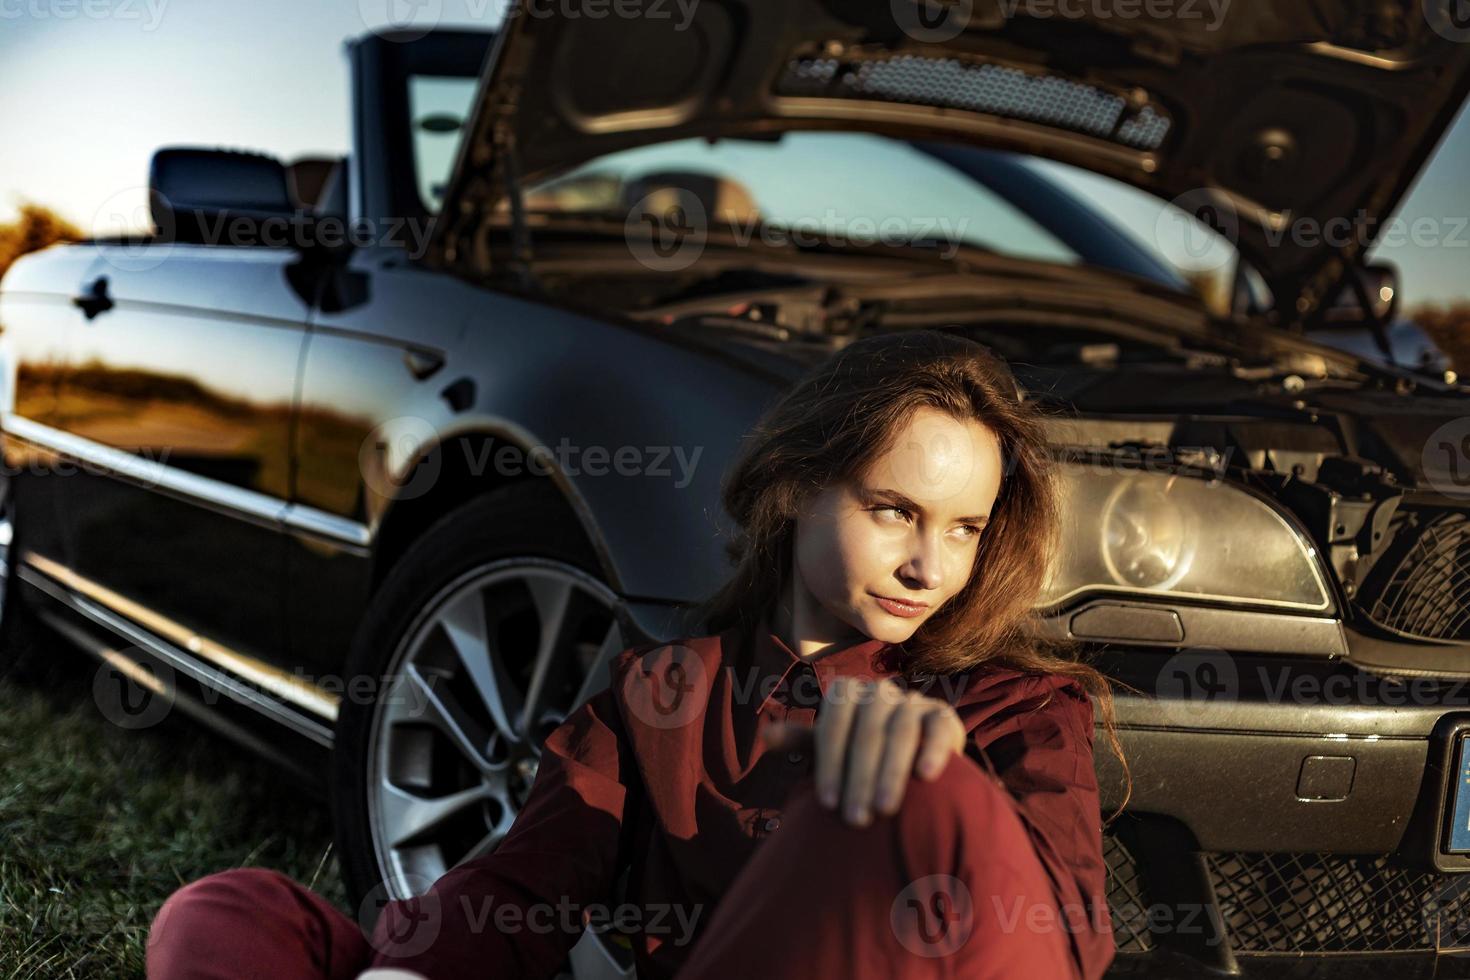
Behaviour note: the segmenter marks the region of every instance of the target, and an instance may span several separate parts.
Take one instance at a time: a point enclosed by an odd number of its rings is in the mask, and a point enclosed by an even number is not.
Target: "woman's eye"
[[[908,513],[904,508],[892,505],[883,505],[875,507],[869,509],[876,512],[892,512],[898,515],[902,518],[907,519]]]

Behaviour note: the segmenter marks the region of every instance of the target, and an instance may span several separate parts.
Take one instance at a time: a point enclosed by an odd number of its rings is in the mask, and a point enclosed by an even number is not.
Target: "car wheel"
[[[370,894],[395,899],[421,893],[454,864],[491,852],[510,827],[533,783],[543,740],[572,710],[607,684],[608,664],[626,645],[616,616],[617,596],[596,573],[598,563],[575,523],[545,484],[513,484],[468,503],[442,518],[402,556],[380,587],[354,639],[335,734],[332,799],[341,866],[354,905]],[[371,677],[373,696],[352,696],[353,680]],[[600,941],[589,933],[578,943],[579,947]]]

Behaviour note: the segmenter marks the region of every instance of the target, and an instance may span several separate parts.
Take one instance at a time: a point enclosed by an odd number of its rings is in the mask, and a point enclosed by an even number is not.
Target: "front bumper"
[[[1117,955],[1112,975],[1168,977],[1235,975],[1250,977],[1470,977],[1470,864],[1470,857],[1442,852],[1455,732],[1470,725],[1470,683],[1376,677],[1342,662],[1317,658],[1227,654],[1211,647],[1186,652],[1111,648],[1095,660],[1102,670],[1142,692],[1116,691],[1115,708],[1134,783],[1125,812],[1104,830]],[[1095,757],[1105,817],[1123,802],[1124,774],[1105,739],[1097,739]]]

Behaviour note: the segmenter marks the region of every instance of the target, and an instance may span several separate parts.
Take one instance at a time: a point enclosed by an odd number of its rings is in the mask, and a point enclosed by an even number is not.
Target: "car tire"
[[[335,732],[330,795],[341,870],[353,908],[422,891],[454,863],[460,844],[486,829],[488,839],[504,829],[520,806],[507,809],[535,778],[531,752],[559,722],[552,707],[545,718],[525,705],[552,704],[555,691],[570,709],[606,683],[607,663],[624,648],[615,595],[602,580],[598,560],[575,520],[549,484],[528,482],[508,485],[462,505],[435,522],[395,563],[376,592],[352,642]],[[478,770],[486,786],[503,778],[506,785],[425,832],[422,845],[411,833],[401,851],[393,843],[404,825],[394,814],[419,814],[423,807],[398,807],[394,800],[407,791],[420,800],[460,799],[476,790],[474,762],[495,761],[504,752],[501,768]],[[546,659],[547,669],[529,668],[541,698],[527,697],[525,657],[511,652],[551,596],[563,611],[555,637],[576,636],[555,662],[538,654],[549,647],[540,636],[546,621],[537,618],[536,664]],[[480,610],[490,675],[505,694],[499,714],[475,699],[485,682],[466,665],[468,608]],[[519,743],[505,736],[498,722],[513,714],[538,717]],[[425,690],[455,709],[433,717],[451,717],[452,725],[430,723]],[[370,695],[351,696],[353,679],[367,677],[375,683],[358,682]],[[468,856],[488,849],[484,839]]]

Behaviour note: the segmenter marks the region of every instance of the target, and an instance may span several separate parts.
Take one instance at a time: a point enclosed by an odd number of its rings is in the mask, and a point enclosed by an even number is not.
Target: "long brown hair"
[[[1007,366],[981,343],[939,330],[907,330],[868,336],[849,343],[791,387],[751,430],[723,483],[721,500],[737,526],[726,547],[735,567],[729,579],[696,610],[711,634],[733,628],[747,637],[783,594],[792,573],[796,518],[809,498],[837,482],[857,479],[892,447],[914,410],[926,405],[961,421],[976,420],[996,434],[1002,451],[1003,473],[999,494],[979,543],[972,572],[965,586],[902,645],[902,672],[906,677],[958,674],[989,663],[1030,673],[1068,675],[1096,698],[1106,738],[1123,767],[1128,789],[1114,819],[1131,797],[1131,773],[1117,735],[1111,681],[1081,658],[1077,644],[1041,638],[1033,628],[1037,603],[1059,540],[1060,504],[1053,461],[1046,447],[1043,412],[1024,393]]]

